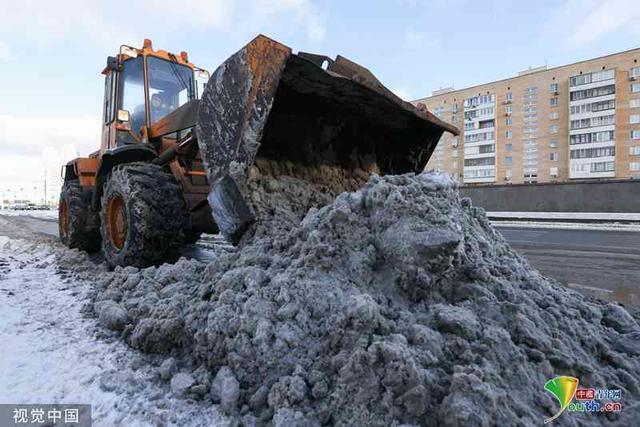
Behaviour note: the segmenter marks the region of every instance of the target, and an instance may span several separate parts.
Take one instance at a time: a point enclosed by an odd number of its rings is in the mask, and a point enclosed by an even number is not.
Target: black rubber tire
[[[90,207],[92,191],[84,191],[80,185],[78,180],[69,180],[64,183],[61,191],[59,203],[59,215],[58,220],[60,241],[69,248],[76,248],[91,253],[99,251],[101,246],[101,240],[98,217],[97,213],[93,212]],[[63,220],[62,215],[66,213],[67,232],[63,233]],[[67,207],[63,208],[65,202]]]
[[[189,223],[181,188],[172,174],[165,172],[159,165],[137,162],[117,166],[112,170],[105,185],[101,201],[101,210],[100,215],[103,255],[110,266],[127,266],[146,267],[176,260],[179,255],[179,248],[184,242],[183,231]],[[107,220],[109,200],[119,195],[124,202],[126,229],[123,248],[119,249],[114,245],[109,235]]]

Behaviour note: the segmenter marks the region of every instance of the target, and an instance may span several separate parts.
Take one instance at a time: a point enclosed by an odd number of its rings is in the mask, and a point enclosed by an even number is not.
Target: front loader
[[[178,55],[154,49],[148,39],[140,49],[122,45],[118,55],[107,59],[101,148],[87,157],[74,159],[63,168],[64,180],[59,209],[60,239],[68,246],[92,252],[101,248],[109,265],[150,266],[175,259],[182,244],[195,242],[202,233],[220,232],[233,243],[238,243],[260,219],[260,212],[252,208],[249,182],[254,175],[290,176],[324,186],[332,194],[355,189],[367,176],[422,171],[444,130],[457,134],[458,130],[428,112],[401,100],[383,86],[368,70],[340,56],[333,60],[325,56],[299,52],[295,55],[289,47],[260,35],[220,65],[210,77],[206,71],[191,64],[185,51]]]

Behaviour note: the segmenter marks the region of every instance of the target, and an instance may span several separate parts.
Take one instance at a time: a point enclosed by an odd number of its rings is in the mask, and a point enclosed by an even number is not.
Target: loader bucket
[[[422,171],[444,130],[458,135],[456,128],[400,99],[387,89],[366,69],[340,56],[333,60],[323,56],[303,53],[293,54],[289,47],[260,35],[222,64],[212,75],[200,101],[196,129],[199,147],[212,188],[209,197],[213,215],[222,233],[236,243],[250,223],[259,220],[247,202],[246,185],[252,168],[260,168],[262,173],[291,175],[322,184],[328,170],[339,171],[343,179],[331,189],[336,193],[356,189],[372,174],[396,174]]]

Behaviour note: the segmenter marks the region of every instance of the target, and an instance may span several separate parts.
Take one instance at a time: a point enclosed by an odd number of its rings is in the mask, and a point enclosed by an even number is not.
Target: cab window
[[[114,73],[110,72],[105,78],[104,106],[103,117],[104,123],[107,124],[113,121],[115,111],[113,101],[114,103],[114,94],[115,84]]]
[[[144,87],[143,60],[141,56],[136,57],[123,62],[123,69],[120,73],[120,84],[118,96],[118,101],[119,109],[126,110],[130,113],[131,132],[138,135],[145,122],[145,96]]]
[[[192,68],[170,61],[151,56],[147,58],[147,65],[149,84],[149,98],[151,125],[153,124],[168,114],[189,101],[195,98]]]

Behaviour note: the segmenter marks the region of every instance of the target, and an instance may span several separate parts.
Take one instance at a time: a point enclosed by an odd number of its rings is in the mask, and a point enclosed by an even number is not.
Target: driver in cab
[[[172,111],[172,107],[168,104],[160,93],[152,94],[151,101],[151,119],[152,123],[155,123],[162,118]]]

